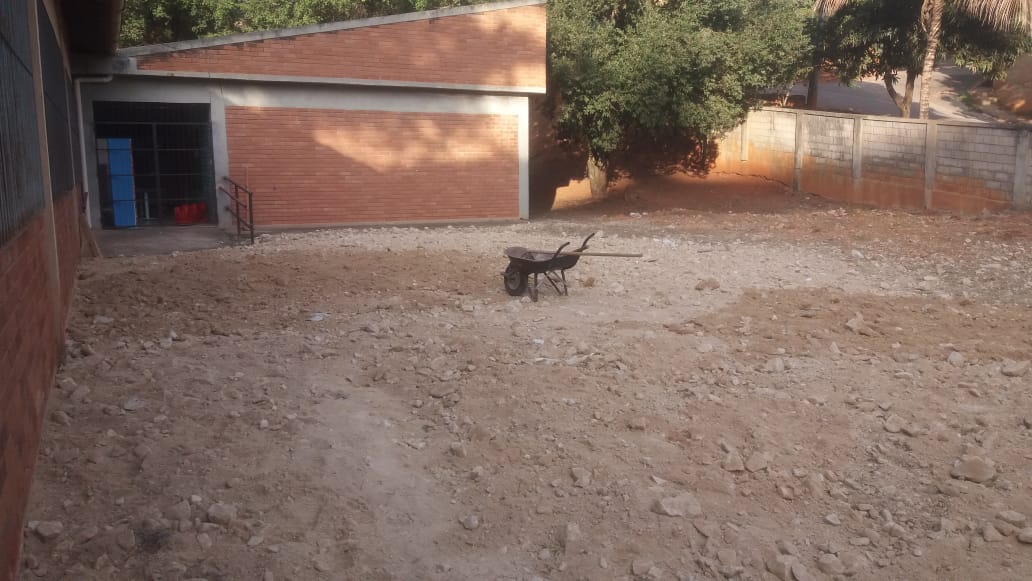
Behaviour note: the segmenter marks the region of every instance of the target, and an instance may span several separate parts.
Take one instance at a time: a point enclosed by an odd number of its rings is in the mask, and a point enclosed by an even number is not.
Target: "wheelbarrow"
[[[563,243],[556,251],[529,250],[523,247],[510,247],[505,249],[504,255],[509,258],[509,264],[503,273],[503,280],[506,291],[512,296],[521,296],[527,291],[533,301],[537,302],[541,275],[561,296],[569,295],[565,272],[574,267],[582,256],[642,257],[641,254],[593,253],[586,252],[590,240],[597,233],[592,233],[586,237],[580,247],[571,251],[565,251],[571,242]]]

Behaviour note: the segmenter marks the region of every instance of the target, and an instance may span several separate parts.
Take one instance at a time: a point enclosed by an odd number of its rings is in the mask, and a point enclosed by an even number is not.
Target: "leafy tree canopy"
[[[618,150],[687,138],[703,140],[736,126],[762,95],[772,89],[792,84],[806,68],[811,49],[808,27],[812,17],[810,1],[801,0],[552,0],[549,22],[550,61],[558,102],[555,118],[560,137],[589,151],[589,177],[601,170],[600,183],[593,183],[593,192],[600,195],[604,189],[605,170]]]
[[[923,0],[857,0],[848,3],[831,17],[822,29],[821,40],[826,60],[846,83],[863,76],[874,75],[884,80],[889,94],[904,117],[909,117],[915,81],[922,73],[928,39],[921,24]],[[947,4],[942,21],[941,52],[952,57],[960,64],[982,73],[992,80],[1001,77],[1021,52],[1032,49],[1030,38],[1012,28],[999,30],[986,26],[955,3]],[[899,75],[905,76],[905,93],[899,95],[894,85]]]
[[[188,40],[201,37],[296,26],[433,9],[448,6],[477,3],[476,0],[126,0],[123,15],[120,43],[122,47]]]

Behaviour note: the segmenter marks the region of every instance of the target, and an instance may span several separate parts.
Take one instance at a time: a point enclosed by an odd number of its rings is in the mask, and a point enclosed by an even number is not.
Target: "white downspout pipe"
[[[86,206],[86,216],[87,224],[92,227],[92,214],[89,203],[89,194],[87,190],[87,185],[89,182],[87,170],[88,166],[86,154],[86,141],[83,112],[82,97],[82,91],[81,87],[83,83],[108,83],[113,79],[113,75],[104,75],[106,76],[86,77],[79,77],[74,80],[74,95],[76,103],[79,128],[79,142],[81,165],[81,173],[82,187],[85,194]]]

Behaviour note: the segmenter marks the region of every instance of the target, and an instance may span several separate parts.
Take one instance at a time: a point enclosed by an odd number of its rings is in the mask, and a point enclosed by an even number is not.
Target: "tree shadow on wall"
[[[391,222],[421,223],[493,219],[515,219],[518,215],[518,121],[513,115],[483,115],[472,121],[462,114],[343,110],[320,110],[316,113],[274,108],[226,107],[231,176],[254,190],[255,220],[258,226],[318,225]]]
[[[530,138],[529,180],[530,210],[532,216],[547,214],[552,208],[555,202],[558,189],[568,186],[586,178],[587,151],[570,148],[561,143],[555,130],[551,114],[553,110],[552,95],[539,95],[530,97],[529,132]]]

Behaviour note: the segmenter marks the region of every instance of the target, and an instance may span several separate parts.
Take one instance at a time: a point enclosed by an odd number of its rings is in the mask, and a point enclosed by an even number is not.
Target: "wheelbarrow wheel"
[[[524,294],[527,288],[528,280],[528,275],[520,271],[517,267],[510,265],[503,274],[505,288],[509,295],[514,296],[520,296]]]

